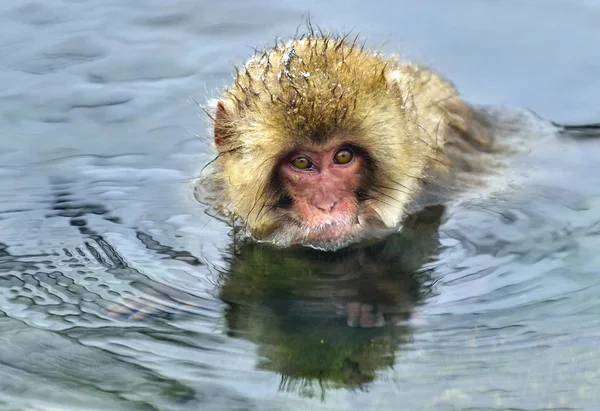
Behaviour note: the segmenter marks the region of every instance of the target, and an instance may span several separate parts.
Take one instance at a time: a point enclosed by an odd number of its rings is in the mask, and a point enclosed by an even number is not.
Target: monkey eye
[[[312,163],[305,157],[297,157],[291,161],[290,164],[294,167],[300,170],[307,170],[311,168],[312,167]]]
[[[334,162],[338,164],[346,164],[350,162],[354,157],[354,154],[352,150],[348,147],[344,147],[336,152],[334,156]]]

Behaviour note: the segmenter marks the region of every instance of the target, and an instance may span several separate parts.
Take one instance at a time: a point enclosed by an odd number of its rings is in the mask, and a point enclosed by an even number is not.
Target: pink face
[[[314,145],[299,148],[287,157],[281,165],[280,174],[288,194],[293,201],[293,211],[294,217],[302,226],[307,234],[305,239],[309,242],[331,242],[351,235],[356,226],[359,207],[356,192],[360,185],[365,159],[361,151],[347,144],[342,144],[338,142],[322,146]]]

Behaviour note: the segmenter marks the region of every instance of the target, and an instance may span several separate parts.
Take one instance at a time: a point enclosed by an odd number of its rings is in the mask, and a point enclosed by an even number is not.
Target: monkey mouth
[[[344,219],[346,220],[341,220],[329,222],[324,224],[319,224],[315,226],[311,226],[305,227],[308,232],[307,237],[327,237],[331,236],[338,237],[346,235],[354,230],[357,223],[348,219]]]
[[[364,233],[358,221],[346,217],[346,218],[329,221],[321,221],[318,223],[308,224],[292,218],[288,220],[288,224],[282,224],[268,236],[260,239],[261,241],[265,241],[273,243],[279,246],[286,247],[296,244],[305,246],[325,251],[334,251],[352,243],[356,242],[357,238],[362,238]]]
[[[257,240],[271,243],[283,247],[288,247],[294,245],[300,245],[324,251],[335,251],[345,247],[362,241],[366,239],[378,238],[389,232],[389,228],[384,225],[370,209],[362,208],[353,213],[342,215],[323,215],[310,221],[288,210],[287,213],[281,215],[277,225],[267,236],[257,238]]]
[[[299,242],[303,245],[322,250],[333,251],[355,242],[363,237],[363,229],[356,219],[346,218],[316,225],[304,226],[302,235]]]

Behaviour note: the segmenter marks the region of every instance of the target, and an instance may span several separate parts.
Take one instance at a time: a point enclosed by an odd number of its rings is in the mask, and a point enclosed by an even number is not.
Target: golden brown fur
[[[286,219],[281,203],[285,193],[274,172],[285,154],[299,144],[322,143],[341,136],[367,152],[369,163],[364,185],[359,194],[364,212],[361,222],[388,229],[396,228],[414,204],[436,190],[436,181],[449,181],[454,166],[467,171],[474,168],[469,156],[492,146],[491,134],[477,118],[475,111],[464,103],[452,85],[433,72],[410,63],[386,57],[347,41],[346,37],[310,33],[255,54],[237,72],[234,84],[225,90],[218,104],[214,115],[218,157],[209,183],[218,194],[219,207],[223,213],[242,219],[252,236],[257,239],[279,241],[275,231]]]

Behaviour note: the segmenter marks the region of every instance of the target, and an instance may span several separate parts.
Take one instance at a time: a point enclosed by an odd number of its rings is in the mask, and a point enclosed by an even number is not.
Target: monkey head
[[[426,95],[419,67],[385,58],[341,37],[310,33],[256,54],[236,73],[235,82],[214,105],[214,139],[218,154],[210,180],[221,211],[243,221],[248,233],[257,241],[267,241],[283,246],[298,244],[325,250],[332,250],[396,229],[419,194],[421,181],[430,162],[436,161],[437,133],[443,123],[441,115],[421,119],[419,115],[419,96]],[[441,82],[439,87],[455,96],[452,86]]]

